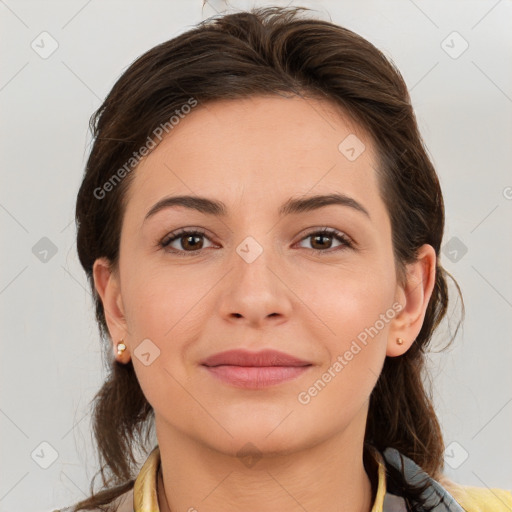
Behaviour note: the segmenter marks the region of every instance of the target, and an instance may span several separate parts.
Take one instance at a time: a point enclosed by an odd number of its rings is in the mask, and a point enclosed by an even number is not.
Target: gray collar
[[[394,448],[389,447],[384,450],[383,455],[387,464],[392,466],[404,474],[406,482],[410,484],[418,484],[427,481],[429,484],[428,488],[422,493],[421,498],[425,500],[425,505],[420,510],[429,510],[433,512],[464,512],[464,510],[441,484],[433,479],[420,467],[412,460],[404,455]],[[386,492],[384,499],[383,512],[406,512],[407,510],[404,498]]]

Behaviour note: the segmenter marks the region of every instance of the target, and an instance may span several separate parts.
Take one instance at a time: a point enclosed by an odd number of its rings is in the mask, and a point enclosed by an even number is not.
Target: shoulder
[[[119,496],[113,501],[111,503],[112,508],[112,512],[134,512],[133,501],[133,488]],[[75,509],[76,505],[72,505],[74,506],[70,506],[52,511],[53,512],[81,512],[86,509]],[[87,509],[87,512],[104,512],[105,510],[104,506],[101,508]]]
[[[512,491],[496,488],[488,488],[471,486],[458,484],[446,478],[438,481],[467,512],[510,512],[512,509]]]

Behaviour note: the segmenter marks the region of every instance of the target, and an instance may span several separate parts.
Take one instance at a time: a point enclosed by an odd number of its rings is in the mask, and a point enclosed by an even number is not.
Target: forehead
[[[217,197],[227,204],[240,205],[237,201],[261,207],[296,195],[341,192],[368,204],[369,209],[382,209],[383,205],[379,200],[375,169],[375,159],[372,141],[359,126],[342,113],[341,109],[324,100],[277,96],[253,96],[243,99],[214,101],[196,107],[180,121],[162,141],[138,166],[130,188],[128,205],[138,209],[149,209],[152,204],[166,195],[187,194]]]

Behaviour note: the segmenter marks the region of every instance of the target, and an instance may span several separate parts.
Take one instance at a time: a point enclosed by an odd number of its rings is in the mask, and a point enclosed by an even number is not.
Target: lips
[[[309,361],[302,360],[285,353],[273,350],[265,350],[257,352],[251,352],[244,350],[231,350],[212,355],[201,362],[204,366],[213,367],[222,365],[252,367],[271,367],[275,366],[288,367],[298,367],[311,365]]]
[[[297,378],[309,370],[313,364],[285,353],[273,350],[265,350],[258,352],[251,352],[244,350],[231,350],[210,356],[201,362],[202,366],[206,369],[209,374],[224,383],[235,387],[256,390],[283,383]]]

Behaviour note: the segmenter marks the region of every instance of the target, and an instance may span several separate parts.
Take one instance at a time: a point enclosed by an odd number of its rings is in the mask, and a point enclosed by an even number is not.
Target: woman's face
[[[158,432],[184,432],[196,441],[222,452],[236,454],[247,442],[260,451],[296,451],[342,433],[363,439],[369,397],[386,357],[407,350],[410,340],[400,349],[395,346],[396,336],[408,337],[406,313],[407,292],[396,281],[389,216],[378,191],[373,145],[363,132],[347,122],[324,101],[269,96],[216,102],[194,108],[134,171],[121,231],[119,273],[110,274],[102,294],[113,342],[123,337],[128,349],[122,357],[131,357],[143,392],[154,409]],[[208,357],[236,348],[255,353],[265,349],[281,351],[309,365],[300,367],[241,369],[225,362],[214,369],[203,364]],[[187,206],[160,202],[177,196],[191,196]],[[341,200],[311,200],[314,196],[341,196]],[[100,260],[94,272],[97,284],[102,281]],[[183,230],[201,233],[193,235],[178,234]],[[211,207],[209,201],[221,204],[223,209]]]

